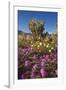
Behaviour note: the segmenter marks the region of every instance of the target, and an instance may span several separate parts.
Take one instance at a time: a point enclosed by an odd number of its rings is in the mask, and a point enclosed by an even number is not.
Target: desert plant
[[[29,28],[32,33],[33,37],[35,37],[35,39],[42,36],[43,35],[44,27],[45,23],[43,21],[37,20],[30,20],[29,24]]]

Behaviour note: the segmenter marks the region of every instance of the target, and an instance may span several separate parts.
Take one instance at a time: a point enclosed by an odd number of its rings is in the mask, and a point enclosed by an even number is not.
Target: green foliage
[[[18,47],[26,47],[27,45],[30,46],[30,44],[31,40],[27,40],[26,38],[21,38],[23,37],[19,38],[18,36]]]

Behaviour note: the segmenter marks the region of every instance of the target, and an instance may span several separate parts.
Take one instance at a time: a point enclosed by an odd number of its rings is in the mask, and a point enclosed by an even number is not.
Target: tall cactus
[[[35,19],[31,20],[30,20],[29,24],[29,28],[32,33],[33,36],[36,37],[40,36],[41,37],[43,33],[45,23],[44,22],[39,20],[33,20]]]

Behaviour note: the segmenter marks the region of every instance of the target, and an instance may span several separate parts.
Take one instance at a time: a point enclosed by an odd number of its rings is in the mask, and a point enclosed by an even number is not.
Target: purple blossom
[[[45,58],[42,58],[41,60],[42,62],[46,62]]]
[[[26,60],[24,65],[26,66],[24,67],[27,67],[31,65],[30,61]]]
[[[46,55],[45,58],[45,60],[48,60],[49,59],[49,55]]]
[[[39,67],[38,66],[36,63],[33,67],[34,70]]]
[[[37,58],[35,54],[32,58],[35,59]]]
[[[44,66],[45,62],[43,60],[41,63],[42,68]]]
[[[43,58],[45,58],[45,55],[43,55]]]
[[[55,52],[49,53],[51,54],[45,53],[46,54],[41,53],[43,54],[34,53],[34,51],[32,54],[32,50],[31,47],[25,47],[23,48],[19,48],[18,51],[18,59],[19,59],[18,63],[20,64],[17,66],[22,68],[22,71],[20,68],[20,72],[21,74],[22,72],[22,76],[20,73],[20,78],[22,79],[33,78],[40,78],[38,77],[42,78],[40,77],[46,77],[46,75],[50,75],[48,73],[49,71],[46,70],[50,70],[46,68],[53,68],[54,68],[53,66],[51,67],[50,62],[52,64],[56,64],[57,60],[57,53]],[[55,71],[56,76],[57,74],[57,70],[56,69],[57,69],[55,66]],[[53,69],[51,69],[50,73],[51,72],[51,70],[53,72],[54,72]],[[31,54],[31,58],[29,58],[30,56]],[[48,64],[48,67],[47,66]]]
[[[41,68],[40,71],[41,76],[44,77],[46,76],[46,72],[44,68]]]
[[[32,67],[31,77],[35,77],[35,71]]]

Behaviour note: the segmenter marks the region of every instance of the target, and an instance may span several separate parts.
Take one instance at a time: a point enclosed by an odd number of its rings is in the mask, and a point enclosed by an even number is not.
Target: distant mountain
[[[27,33],[20,30],[18,30],[18,34],[30,35],[33,35],[31,33]]]
[[[18,34],[22,34],[24,33],[20,30],[18,30]]]

